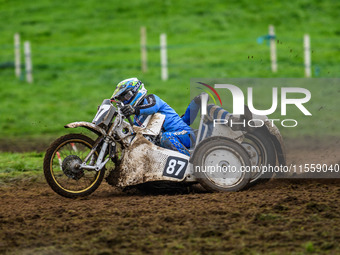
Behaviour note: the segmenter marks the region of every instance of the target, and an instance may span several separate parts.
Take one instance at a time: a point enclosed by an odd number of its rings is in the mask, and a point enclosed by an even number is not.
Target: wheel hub
[[[228,161],[224,160],[223,160],[219,162],[218,165],[219,166],[222,168],[228,168],[230,165]]]
[[[205,174],[207,178],[211,180],[215,185],[222,187],[232,187],[238,184],[241,179],[242,179],[243,173],[239,170],[242,164],[242,163],[237,155],[235,155],[232,149],[226,149],[223,147],[219,148],[216,148],[205,155],[204,165],[208,167]],[[212,171],[209,171],[209,167],[211,167]],[[213,166],[217,166],[216,168]]]
[[[78,156],[74,155],[69,155],[63,160],[62,165],[62,169],[65,175],[75,180],[79,180],[82,176],[83,178],[84,173],[82,169],[80,169],[80,165],[82,164],[82,161]]]

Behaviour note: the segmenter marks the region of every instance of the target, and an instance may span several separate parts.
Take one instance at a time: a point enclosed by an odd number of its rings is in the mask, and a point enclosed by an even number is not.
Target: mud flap
[[[259,126],[263,125],[262,127],[258,127],[265,129],[270,135],[270,137],[275,147],[278,164],[284,166],[286,165],[286,151],[282,136],[279,130],[273,122],[269,120],[267,116],[263,115],[259,115],[253,114],[251,119],[257,120],[261,120],[258,123]]]
[[[286,164],[286,151],[282,136],[279,130],[275,125],[275,124],[270,121],[265,121],[265,127],[270,134],[271,135],[271,139],[274,145],[276,150],[277,158],[279,165],[281,165],[285,166]]]

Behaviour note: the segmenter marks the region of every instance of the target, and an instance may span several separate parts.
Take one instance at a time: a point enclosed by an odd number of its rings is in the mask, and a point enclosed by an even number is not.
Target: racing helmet
[[[141,81],[136,78],[129,78],[119,82],[110,100],[114,100],[125,103],[124,104],[124,105],[129,104],[134,107],[138,105],[144,98],[147,93],[147,91],[144,87],[144,85]]]

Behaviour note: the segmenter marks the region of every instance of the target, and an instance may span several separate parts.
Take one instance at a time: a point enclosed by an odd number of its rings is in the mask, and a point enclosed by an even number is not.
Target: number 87
[[[169,162],[169,164],[166,170],[166,172],[167,174],[172,175],[176,169],[177,163],[179,166],[179,167],[175,174],[173,175],[178,176],[179,174],[183,169],[185,165],[185,162],[180,160],[171,159]]]

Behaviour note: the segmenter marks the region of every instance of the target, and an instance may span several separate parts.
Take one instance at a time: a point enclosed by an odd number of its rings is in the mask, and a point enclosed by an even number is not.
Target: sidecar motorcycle
[[[131,120],[122,114],[120,109],[123,105],[114,106],[109,99],[105,99],[99,108],[92,122],[74,122],[66,125],[65,128],[76,128],[81,127],[89,130],[96,136],[95,140],[83,134],[68,134],[57,139],[48,147],[44,160],[44,174],[47,182],[54,191],[62,196],[70,198],[88,196],[98,188],[104,177],[107,163],[111,160],[114,164],[105,178],[109,184],[118,188],[127,188],[144,184],[169,183],[189,186],[198,183],[208,191],[239,191],[260,181],[270,179],[273,174],[260,171],[253,172],[248,170],[255,166],[285,164],[285,153],[282,138],[277,128],[260,116],[255,117],[263,119],[264,125],[251,131],[241,130],[236,132],[226,125],[211,125],[211,117],[207,111],[201,109],[201,118],[195,145],[190,150],[190,157],[176,151],[160,147],[160,137],[165,116],[158,113],[149,116],[141,127],[133,126]],[[208,95],[202,94],[201,98],[202,106],[208,101]]]

